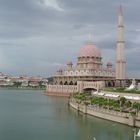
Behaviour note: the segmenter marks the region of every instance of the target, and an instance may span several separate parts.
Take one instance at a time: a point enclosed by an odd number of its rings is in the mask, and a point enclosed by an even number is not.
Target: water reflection
[[[133,135],[132,128],[127,126],[112,122],[111,122],[94,117],[80,113],[73,109],[68,106],[67,102],[67,98],[53,97],[42,96],[42,91],[20,91],[0,90],[0,140],[66,140],[90,140],[94,137],[96,137],[96,140],[133,140]]]
[[[66,102],[60,98],[54,97],[53,98],[49,97],[54,100],[53,101],[52,103],[54,104],[53,108],[56,112],[55,113],[59,115],[60,118],[67,122],[67,121],[72,124],[71,125],[75,131],[79,136],[78,135],[78,139],[83,140],[92,138],[93,136],[96,137],[97,140],[131,140],[133,139],[133,135],[132,128],[121,124],[108,121],[97,118],[92,116],[86,115],[75,110],[67,106]]]

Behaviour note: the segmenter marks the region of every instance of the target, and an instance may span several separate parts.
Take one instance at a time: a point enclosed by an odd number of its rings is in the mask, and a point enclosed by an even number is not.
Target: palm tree
[[[14,82],[14,86],[19,87],[21,86],[22,82]]]
[[[125,97],[121,97],[120,100],[120,106],[123,107],[123,106],[127,100]]]
[[[124,103],[125,107],[129,108],[130,107],[131,107],[132,104],[131,101],[127,101]]]
[[[125,97],[121,97],[120,100],[120,112],[122,112],[124,105],[127,100]]]
[[[132,107],[135,109],[136,109],[136,113],[138,114],[138,112],[140,109],[140,103],[136,102],[134,102]]]

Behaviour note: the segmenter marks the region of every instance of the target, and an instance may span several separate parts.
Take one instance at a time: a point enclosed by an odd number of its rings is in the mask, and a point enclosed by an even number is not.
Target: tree
[[[121,97],[120,100],[120,108],[121,106],[122,108],[127,100],[125,97]]]
[[[14,86],[19,87],[21,86],[22,82],[14,82]]]
[[[124,106],[128,108],[131,107],[132,104],[131,101],[126,101],[124,104]]]
[[[132,107],[135,109],[137,109],[137,113],[140,109],[140,103],[136,102],[134,102]]]

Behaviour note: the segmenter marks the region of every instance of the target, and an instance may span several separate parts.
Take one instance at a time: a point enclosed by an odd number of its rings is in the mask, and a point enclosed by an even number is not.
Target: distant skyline
[[[67,61],[71,60],[75,64],[81,47],[84,46],[88,38],[88,34],[91,33],[93,35],[92,39],[96,46],[101,49],[102,56],[104,62],[111,61],[115,64],[116,54],[117,29],[118,19],[118,7],[120,3],[120,0],[117,1],[107,0],[42,0],[0,0],[0,70],[1,72],[13,75],[38,75],[48,77],[53,76],[55,72],[58,67],[64,67]],[[135,77],[140,78],[140,24],[140,15],[139,17],[140,10],[139,6],[140,4],[140,0],[122,0],[123,12],[125,24],[125,39],[126,41],[125,50],[127,65],[127,75],[130,77]]]

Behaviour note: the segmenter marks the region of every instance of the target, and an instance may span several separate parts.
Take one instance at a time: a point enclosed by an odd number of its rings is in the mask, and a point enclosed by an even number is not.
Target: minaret
[[[118,17],[118,34],[117,45],[117,49],[116,64],[116,79],[121,80],[125,79],[126,77],[126,69],[125,71],[126,63],[124,53],[125,44],[124,35],[124,25],[123,16],[122,7],[120,4],[119,8]]]

